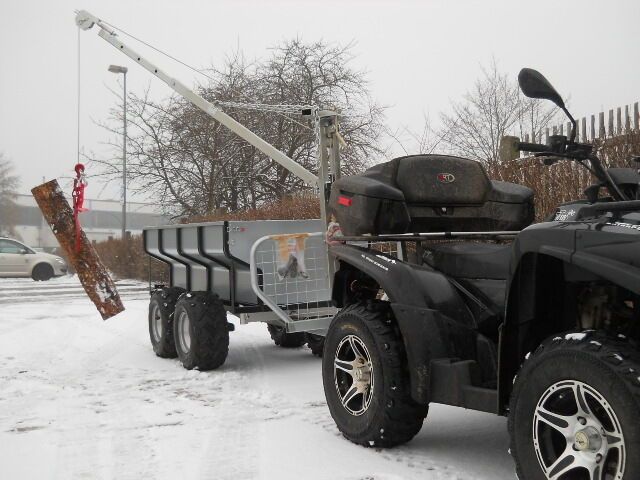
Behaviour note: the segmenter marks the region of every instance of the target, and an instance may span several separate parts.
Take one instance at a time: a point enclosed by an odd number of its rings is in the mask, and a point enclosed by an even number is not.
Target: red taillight
[[[348,207],[352,205],[353,201],[352,199],[344,196],[339,196],[338,201],[339,204]]]

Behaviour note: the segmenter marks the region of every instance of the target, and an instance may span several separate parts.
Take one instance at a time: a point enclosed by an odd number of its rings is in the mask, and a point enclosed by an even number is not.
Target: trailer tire
[[[640,478],[640,456],[632,454],[640,449],[640,428],[636,425],[640,412],[640,353],[626,337],[609,335],[602,332],[588,331],[558,335],[544,341],[525,361],[515,381],[510,403],[508,427],[510,438],[510,451],[515,461],[518,477],[523,480],[542,480],[550,477],[569,478],[592,469],[598,478],[607,471],[607,478]]]
[[[304,332],[287,333],[284,327],[268,324],[267,326],[271,338],[277,346],[284,348],[298,348],[302,346],[306,343],[306,338]]]
[[[190,370],[196,368],[202,371],[216,369],[224,363],[228,355],[229,339],[229,326],[227,322],[226,312],[221,301],[217,295],[206,292],[184,293],[177,302],[174,317],[174,331],[175,347],[179,358],[184,368]]]
[[[156,355],[162,358],[173,358],[177,357],[173,334],[173,316],[176,302],[178,298],[185,290],[177,287],[157,289],[152,292],[149,305],[148,323],[150,340],[154,351]]]
[[[315,356],[322,357],[325,340],[323,336],[318,335],[310,333],[306,333],[305,336],[307,345],[311,352]]]
[[[417,404],[411,397],[408,365],[402,339],[387,302],[367,301],[352,304],[344,308],[334,317],[326,336],[322,365],[323,385],[329,410],[340,432],[352,442],[368,447],[391,447],[408,442],[419,432],[428,411],[428,405]],[[352,394],[354,387],[358,393]]]

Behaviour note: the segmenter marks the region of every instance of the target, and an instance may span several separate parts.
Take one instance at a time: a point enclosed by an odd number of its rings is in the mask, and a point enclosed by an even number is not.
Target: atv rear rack
[[[367,235],[353,236],[337,236],[332,238],[333,241],[338,242],[416,242],[443,239],[462,239],[485,240],[503,240],[510,239],[518,235],[520,231],[499,231],[495,232],[438,232],[416,233],[394,234]]]

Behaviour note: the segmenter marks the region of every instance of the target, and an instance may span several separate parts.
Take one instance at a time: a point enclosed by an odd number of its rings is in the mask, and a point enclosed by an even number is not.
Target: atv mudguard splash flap
[[[351,245],[335,245],[330,247],[331,254],[344,263],[374,279],[388,296],[403,339],[410,367],[411,392],[414,400],[420,403],[429,403],[430,373],[431,360],[456,357],[463,359],[474,358],[476,350],[476,339],[475,322],[464,301],[443,274],[434,271],[430,268],[409,264],[382,253]],[[334,301],[342,307],[344,300],[335,293],[341,287],[335,283],[334,287]],[[336,276],[336,280],[341,279],[345,281],[344,277]]]

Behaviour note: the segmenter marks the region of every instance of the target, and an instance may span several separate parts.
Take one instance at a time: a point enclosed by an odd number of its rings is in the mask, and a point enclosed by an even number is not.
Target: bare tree
[[[345,174],[357,172],[370,163],[371,159],[382,154],[376,142],[382,131],[383,108],[370,99],[365,73],[354,69],[350,65],[352,47],[331,45],[323,42],[306,43],[296,38],[274,47],[267,59],[249,63],[239,51],[229,55],[221,67],[212,67],[208,72],[211,82],[198,88],[199,93],[210,102],[220,104],[225,111],[307,169],[317,171],[316,131],[313,120],[279,109],[275,105],[315,105],[344,112],[341,122],[341,133],[348,145],[342,152]],[[169,212],[177,216],[207,215],[222,210],[232,211],[255,207],[266,201],[284,197],[302,189],[304,184],[287,170],[271,161],[261,153],[185,100],[176,96],[159,101],[152,100],[148,90],[142,95],[128,94],[128,175],[134,189],[151,195]],[[104,125],[114,136],[113,146],[118,148],[122,109],[114,107],[111,120]],[[101,161],[106,178],[118,179],[120,173],[120,158]],[[248,110],[239,104],[260,104]]]
[[[15,235],[14,228],[17,220],[15,199],[17,194],[16,190],[19,184],[19,178],[13,174],[13,165],[11,161],[5,158],[0,151],[0,235],[7,235],[11,236]]]
[[[451,102],[451,114],[442,114],[443,133],[444,142],[452,153],[481,161],[490,167],[500,164],[499,147],[501,138],[506,135],[515,134],[522,137],[529,133],[534,141],[540,141],[545,127],[552,121],[557,109],[542,101],[523,97],[516,82],[500,72],[494,59],[489,68],[483,68],[483,76],[476,81],[474,88],[466,94],[461,102]]]
[[[423,114],[423,121],[421,129],[417,130],[405,125],[395,130],[387,129],[385,131],[386,136],[391,140],[391,144],[387,147],[387,151],[394,150],[394,146],[399,147],[405,155],[420,154],[431,154],[438,151],[442,147],[443,141],[443,134],[432,126],[431,118],[426,114]]]

